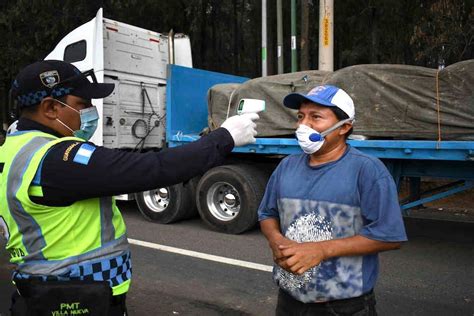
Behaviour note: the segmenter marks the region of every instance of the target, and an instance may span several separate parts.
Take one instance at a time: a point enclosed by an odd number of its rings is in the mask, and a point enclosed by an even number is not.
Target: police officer
[[[16,269],[13,274],[13,280],[19,290],[12,295],[12,315],[83,313],[102,315],[126,315],[125,297],[130,285],[132,268],[124,221],[112,195],[149,190],[183,182],[223,162],[234,147],[254,142],[257,114],[230,117],[221,127],[191,144],[158,152],[134,153],[104,148],[88,142],[96,129],[99,116],[90,99],[103,98],[111,94],[114,88],[113,84],[97,83],[92,71],[82,74],[74,65],[61,61],[49,60],[34,63],[21,70],[13,83],[12,90],[21,112],[16,131],[7,135],[4,145],[0,149],[0,225],[4,226],[7,241],[6,248]]]

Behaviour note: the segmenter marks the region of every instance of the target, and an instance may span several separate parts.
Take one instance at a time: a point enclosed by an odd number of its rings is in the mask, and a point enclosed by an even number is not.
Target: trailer
[[[412,208],[474,188],[474,141],[444,141],[380,140],[348,140],[350,145],[383,161],[392,175],[399,190],[402,178],[410,178],[410,196],[400,204],[405,215]],[[262,164],[271,168],[284,156],[302,152],[295,138],[257,138],[256,143],[234,149],[234,159],[230,159],[233,163],[237,162],[239,167],[231,171],[221,168],[207,172],[213,175],[212,181],[220,184],[217,189],[200,182],[197,187],[196,201],[201,217],[214,229],[234,233],[241,232],[233,227],[228,227],[241,220],[248,223],[247,229],[251,227],[253,218],[242,213],[256,213],[255,209],[247,209],[254,204],[246,200],[260,199],[261,188],[257,188],[255,178],[262,177],[261,182],[266,182],[268,173],[263,172]],[[217,78],[223,78],[223,74],[187,68],[169,64],[168,69],[167,104],[168,122],[166,133],[167,143],[170,147],[178,146],[197,140],[203,127],[207,126],[207,92],[212,86]],[[451,180],[451,183],[425,192],[420,192],[420,181],[422,177]],[[230,201],[237,201],[240,205],[226,203],[218,198],[220,189],[230,188]],[[247,183],[241,183],[235,179],[229,180],[229,172],[237,177],[239,173],[247,176]],[[195,87],[192,96],[179,89],[186,86]],[[194,111],[192,120],[181,119],[190,111]],[[246,188],[254,188],[251,198]],[[245,82],[248,78],[241,78],[238,82]],[[201,180],[208,178],[206,173]],[[209,85],[204,81],[209,78]]]
[[[98,81],[115,83],[116,88],[113,94],[103,100],[93,100],[101,116],[101,123],[92,141],[99,145],[124,150],[158,151],[163,148],[180,146],[196,140],[204,134],[208,125],[207,92],[213,85],[221,83],[244,83],[248,78],[190,68],[192,64],[189,38],[184,35],[165,35],[104,18],[100,9],[95,18],[68,34],[46,59],[62,59],[73,63],[82,71],[94,68]],[[198,215],[212,229],[233,234],[241,233],[255,226],[257,222],[257,209],[271,173],[284,156],[302,152],[295,138],[278,138],[258,138],[255,144],[234,148],[225,165],[213,168],[201,176],[173,186],[122,196],[127,199],[135,198],[140,211],[146,219],[162,223],[170,223]],[[474,187],[474,141],[353,140],[349,140],[350,145],[364,152],[379,158],[385,163],[399,188],[402,178],[410,178],[411,195],[401,202],[402,210],[406,215],[411,208],[470,189]],[[420,192],[420,181],[422,177],[450,179],[452,183],[428,192]]]

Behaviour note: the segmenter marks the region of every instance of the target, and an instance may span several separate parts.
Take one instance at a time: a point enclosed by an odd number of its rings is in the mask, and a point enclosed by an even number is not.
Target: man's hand
[[[224,121],[221,127],[227,129],[231,135],[234,141],[235,146],[242,146],[251,143],[255,143],[256,140],[255,137],[257,134],[255,120],[259,119],[259,115],[256,113],[245,113],[247,114],[233,116]]]
[[[279,233],[274,235],[270,240],[269,238],[269,245],[272,251],[273,255],[273,259],[276,264],[279,265],[287,259],[282,253],[280,247],[281,246],[288,246],[294,244],[296,244],[296,242],[289,239],[283,236],[283,235]]]
[[[316,242],[310,242],[298,243],[284,237],[281,233],[279,219],[275,218],[268,218],[260,222],[260,226],[263,233],[267,239],[272,250],[274,262],[284,269],[292,273],[300,275],[313,267],[317,266],[324,260],[336,257],[349,256],[360,256],[377,253],[383,251],[397,249],[401,246],[401,242],[384,242],[370,239],[366,237],[359,235],[338,239],[334,239]]]
[[[284,259],[279,265],[284,269],[290,272],[298,275],[302,274],[311,268],[321,263],[325,258],[325,254],[322,242],[305,242],[303,243],[296,243],[284,245],[280,245],[279,248],[281,254]]]

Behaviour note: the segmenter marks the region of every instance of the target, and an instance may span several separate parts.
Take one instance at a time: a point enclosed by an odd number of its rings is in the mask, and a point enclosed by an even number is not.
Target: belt
[[[360,296],[352,298],[333,300],[321,302],[308,303],[304,303],[305,305],[324,306],[331,306],[335,307],[339,305],[344,305],[350,303],[354,303],[366,301],[375,300],[375,297],[373,289],[368,292]],[[296,300],[286,292],[284,290],[280,289],[280,293],[287,298],[291,300]]]

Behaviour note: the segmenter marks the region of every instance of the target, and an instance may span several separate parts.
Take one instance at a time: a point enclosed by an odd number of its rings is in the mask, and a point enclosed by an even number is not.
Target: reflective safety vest
[[[53,276],[62,279],[108,280],[115,296],[127,292],[130,285],[131,275],[131,265],[125,225],[114,199],[110,197],[93,198],[76,202],[68,206],[46,206],[37,204],[30,200],[31,196],[43,196],[42,187],[33,179],[41,173],[39,167],[49,149],[59,142],[71,140],[83,143],[81,139],[70,137],[58,138],[52,135],[37,131],[20,131],[7,136],[4,145],[0,147],[0,231],[2,230],[7,240],[6,249],[11,254],[11,262],[16,265],[16,273],[21,277]]]

